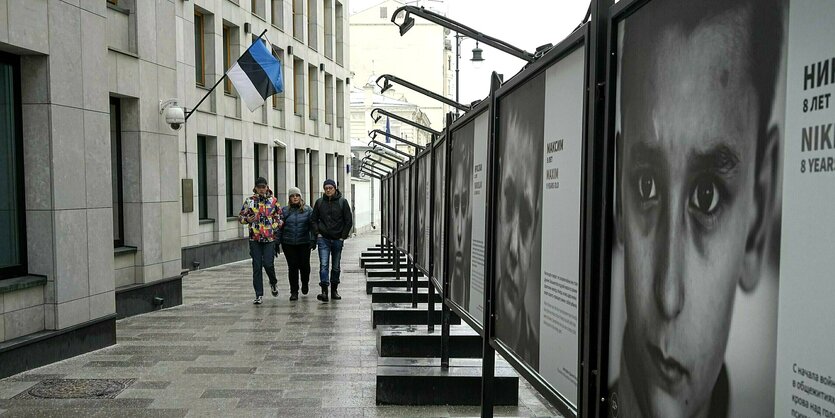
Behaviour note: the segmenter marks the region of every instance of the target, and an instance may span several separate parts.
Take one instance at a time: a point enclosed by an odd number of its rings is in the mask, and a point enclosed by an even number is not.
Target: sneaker
[[[271,292],[274,297],[277,297],[279,292],[278,293],[277,284],[271,284]]]
[[[291,294],[289,298],[290,301],[294,301],[298,300],[298,293],[291,293]]]
[[[302,294],[307,295],[309,291],[309,288],[308,283],[302,283],[301,290]]]
[[[253,304],[258,305],[260,305],[262,302],[262,296],[255,296],[257,297],[253,300]]]

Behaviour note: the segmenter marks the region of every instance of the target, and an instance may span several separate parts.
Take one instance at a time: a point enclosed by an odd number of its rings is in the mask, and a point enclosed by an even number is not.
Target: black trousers
[[[282,244],[283,251],[288,264],[289,270],[288,278],[290,286],[291,293],[299,293],[299,278],[303,284],[309,284],[310,269],[310,256],[311,250],[309,244],[293,245]]]

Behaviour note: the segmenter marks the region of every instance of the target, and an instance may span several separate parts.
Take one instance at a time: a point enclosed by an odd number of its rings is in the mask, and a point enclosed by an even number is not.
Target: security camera
[[[166,123],[170,125],[172,129],[179,130],[185,122],[185,118],[184,109],[178,105],[178,99],[174,98],[163,101],[161,99],[159,109],[160,114],[164,114]]]
[[[170,125],[173,130],[179,130],[185,122],[185,118],[183,108],[175,106],[172,106],[165,109],[165,117],[166,123]]]

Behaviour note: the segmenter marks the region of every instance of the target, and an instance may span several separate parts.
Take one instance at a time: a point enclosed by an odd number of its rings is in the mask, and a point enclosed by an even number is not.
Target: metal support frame
[[[395,148],[380,142],[375,139],[371,139],[373,140],[369,141],[368,145],[373,144],[389,150],[401,155],[402,155],[408,159],[406,160],[413,158],[413,155],[405,152],[406,151],[399,150]]]
[[[399,160],[392,156],[375,148],[376,149],[370,149],[365,152],[366,157],[370,157],[369,154],[374,154],[382,158],[384,158],[394,163],[399,167],[403,162],[403,160]]]
[[[416,266],[416,260],[412,255],[416,253],[417,249],[416,243],[417,241],[417,212],[416,208],[417,202],[417,189],[416,185],[419,172],[418,158],[413,160],[412,165],[409,171],[409,223],[408,227],[410,232],[409,236],[410,246],[409,257],[407,258],[410,262],[410,275],[412,282],[412,308],[417,308],[418,283],[418,270]]]
[[[426,126],[410,120],[406,118],[387,111],[383,109],[379,108],[375,108],[369,113],[375,123],[379,122],[382,116],[388,117],[429,133],[433,135],[434,137],[438,137],[442,135],[442,132],[438,131]],[[379,115],[375,117],[375,113],[378,113]]]
[[[461,33],[471,38],[530,63],[536,60],[537,56],[503,41],[486,35],[471,28],[439,14],[430,11],[423,8],[419,8],[414,6],[402,6],[394,11],[390,21],[399,27],[401,36],[403,36],[414,24],[414,18],[409,15],[413,14],[455,32]],[[406,15],[402,24],[398,25],[395,21],[398,15],[405,10]]]
[[[396,167],[393,167],[379,160],[376,160],[367,156],[360,160],[365,164],[380,169],[384,171],[389,172],[396,169]],[[379,165],[380,167],[376,167]]]
[[[449,225],[451,201],[450,197],[451,169],[451,135],[445,143],[446,151],[445,165],[444,169],[445,173],[444,189],[445,187],[444,200],[444,234],[443,238],[445,251],[443,257],[443,296],[444,302],[442,306],[441,353],[441,367],[445,370],[449,369],[450,357],[450,351],[449,347],[451,312],[448,304],[450,284],[449,251]],[[446,118],[446,129],[449,133],[449,128],[452,124],[454,117],[452,113],[447,113]]]
[[[381,89],[381,94],[392,87],[391,82],[394,82],[402,86],[436,100],[453,107],[457,108],[466,112],[472,108],[470,106],[462,104],[407,81],[395,76],[388,74],[384,74],[377,78],[375,82]],[[385,81],[383,85],[378,84],[382,78]]]
[[[491,346],[490,342],[495,333],[495,318],[493,306],[493,296],[495,292],[495,280],[487,280],[484,289],[483,335],[481,413],[481,417],[493,417],[493,399],[495,371],[495,349]],[[496,91],[501,87],[502,81],[499,75],[494,71],[491,76],[489,123],[488,121],[489,131],[487,165],[488,178],[487,191],[487,202],[495,201],[495,186],[497,174],[497,154],[498,148],[497,139],[499,130],[497,100]],[[494,226],[497,219],[497,209],[495,205],[487,205],[486,226]],[[494,228],[489,227],[485,229],[485,247],[494,248],[496,244],[496,238]],[[494,262],[487,262],[485,266],[485,277],[493,279],[495,266]]]
[[[428,271],[427,279],[428,283],[427,296],[428,315],[427,330],[430,333],[434,332],[434,324],[433,319],[435,308],[434,296],[435,292],[435,287],[433,277],[435,272],[434,263],[435,256],[434,251],[435,247],[434,242],[430,242],[427,257],[428,262],[426,267]],[[434,196],[435,192],[435,171],[434,166],[436,162],[436,148],[433,143],[430,150],[429,156],[430,160],[429,167],[429,183],[427,186],[427,192],[429,196],[429,209],[426,215],[429,229],[428,235],[430,239],[434,239],[436,226],[431,218],[436,209]]]
[[[407,140],[395,135],[386,132],[379,129],[375,129],[369,132],[369,134],[374,139],[376,139],[376,135],[384,135],[410,146],[414,147],[418,152],[422,151],[425,147],[415,143]]]

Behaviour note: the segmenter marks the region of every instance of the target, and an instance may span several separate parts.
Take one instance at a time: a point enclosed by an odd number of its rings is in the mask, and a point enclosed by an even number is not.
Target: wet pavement
[[[375,333],[371,324],[371,297],[365,293],[365,277],[358,263],[359,253],[379,241],[379,235],[364,235],[346,241],[342,262],[342,283],[339,289],[344,300],[321,303],[314,298],[318,290],[318,258],[312,255],[311,292],[294,302],[289,301],[289,286],[286,281],[286,263],[282,254],[276,260],[280,294],[276,299],[267,292],[262,305],[253,305],[250,262],[241,262],[189,273],[183,280],[184,305],[117,321],[117,345],[0,380],[0,416],[203,417],[440,417],[479,416],[480,407],[441,406],[421,407],[375,405],[376,352]],[[94,399],[39,399],[29,394],[55,383],[55,379],[116,379],[127,387],[113,397],[101,396]],[[520,378],[519,407],[496,407],[496,416],[558,416],[557,412]]]

